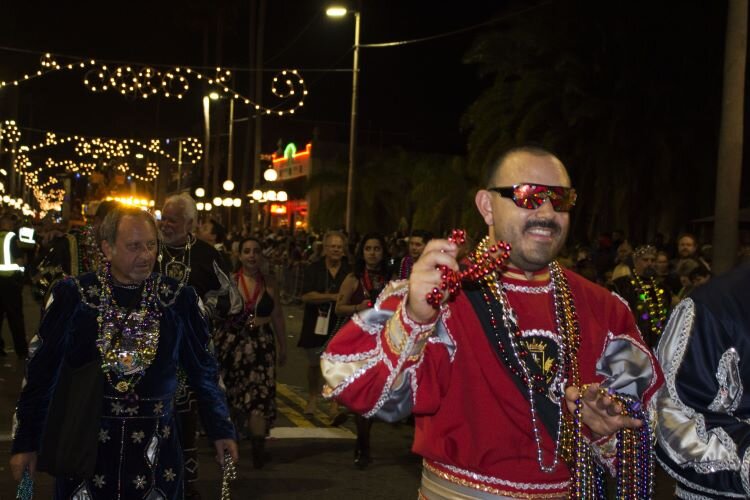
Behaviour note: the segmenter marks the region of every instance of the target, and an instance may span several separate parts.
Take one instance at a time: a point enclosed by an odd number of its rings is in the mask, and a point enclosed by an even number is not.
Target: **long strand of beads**
[[[17,489],[16,496],[16,500],[32,500],[33,496],[33,480],[27,468],[23,473],[22,477]]]
[[[597,465],[595,470],[596,476],[596,496],[593,498],[600,499],[607,499],[607,491],[605,477],[605,473],[602,467]]]
[[[609,393],[605,388],[600,388],[600,395],[612,397],[622,408],[621,415],[641,420],[643,423],[641,427],[637,429],[622,428],[616,432],[616,498],[624,500],[638,500],[652,498],[654,485],[654,436],[647,414],[639,401],[631,396],[615,393]]]
[[[527,387],[531,416],[532,430],[537,450],[537,459],[540,469],[545,472],[551,472],[555,470],[559,462],[564,433],[563,401],[558,402],[558,421],[557,438],[554,448],[552,463],[548,465],[544,463],[542,447],[542,434],[539,429],[539,421],[534,396],[535,392],[545,393],[544,376],[540,374],[533,374],[526,360],[530,358],[529,353],[522,340],[522,335],[512,308],[502,287],[496,278],[495,272],[482,277],[486,287],[501,306],[503,323],[507,331],[514,364],[507,352],[501,339],[497,321],[492,310],[490,296],[483,290],[483,297],[488,306],[491,322],[503,362],[511,371]],[[558,349],[558,367],[564,363],[564,345]],[[487,245],[484,241],[478,248],[478,252]],[[552,375],[555,380],[556,370]],[[563,394],[558,395],[561,399]]]
[[[639,302],[637,306],[639,316],[641,320],[648,321],[651,332],[654,337],[658,337],[665,326],[667,317],[667,309],[664,297],[664,290],[657,286],[655,279],[652,277],[647,284],[635,272],[631,276],[631,284],[634,289]]]
[[[565,365],[568,382],[580,388],[580,373],[578,367],[578,351],[580,344],[580,330],[572,296],[567,280],[559,264],[553,261],[550,265],[551,280],[557,313],[556,318],[558,330],[566,347],[565,354]],[[573,480],[571,484],[570,498],[586,498],[587,494],[595,484],[595,479],[593,475],[591,452],[582,430],[583,423],[582,418],[583,405],[582,396],[577,399],[570,429],[572,436],[570,436],[572,455],[570,461],[573,471]]]
[[[137,399],[134,389],[145,371],[154,359],[158,346],[160,313],[156,305],[156,285],[151,276],[144,281],[138,310],[131,312],[118,307],[113,294],[113,281],[111,273],[111,264],[108,263],[99,275],[100,293],[97,320],[99,330],[96,344],[102,359],[102,368],[109,383],[119,392],[128,394],[128,398],[132,400]],[[125,354],[122,348],[124,336],[132,346]],[[112,378],[113,373],[120,376],[131,375],[116,382]],[[128,366],[121,366],[124,362]]]
[[[236,466],[230,454],[227,451],[224,456],[224,462],[222,478],[221,495],[221,500],[230,500],[231,498],[230,482],[237,479],[237,475]]]

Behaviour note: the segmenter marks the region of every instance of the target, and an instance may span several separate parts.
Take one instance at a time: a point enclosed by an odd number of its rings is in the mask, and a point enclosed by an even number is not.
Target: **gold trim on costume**
[[[387,345],[391,352],[399,357],[408,340],[408,335],[403,326],[397,310],[389,319],[386,324],[384,335]]]
[[[404,302],[402,302],[393,315],[386,323],[384,335],[387,345],[394,355],[400,356],[408,344],[411,337],[415,337],[411,349],[408,354],[407,361],[417,361],[423,352],[428,338],[434,330],[435,323],[425,324],[418,324],[409,319],[404,309]],[[407,326],[411,331],[407,333]]]
[[[509,498],[538,499],[563,499],[567,497],[567,492],[533,493],[500,489],[481,483],[471,481],[465,478],[454,475],[439,469],[430,464],[426,459],[423,463],[422,486],[419,494],[429,500],[458,499],[465,499],[484,500]]]

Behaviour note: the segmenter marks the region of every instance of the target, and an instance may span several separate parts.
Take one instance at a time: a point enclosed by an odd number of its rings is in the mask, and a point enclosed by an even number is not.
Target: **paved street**
[[[354,431],[353,418],[338,428],[331,427],[326,404],[322,403],[314,416],[303,415],[305,403],[305,354],[295,346],[301,320],[301,307],[288,305],[286,309],[289,351],[287,365],[280,370],[278,392],[279,419],[266,446],[272,460],[261,470],[253,470],[250,458],[250,441],[242,441],[238,480],[232,483],[233,499],[297,499],[367,498],[375,499],[414,498],[419,480],[420,460],[410,452],[413,427],[406,425],[375,424],[372,431],[373,463],[366,471],[357,470],[353,464]],[[15,486],[7,466],[12,412],[23,371],[12,352],[0,359],[0,483],[0,500],[14,499]],[[207,441],[203,440],[200,459],[202,470],[199,488],[205,500],[219,499],[220,475]],[[40,320],[37,306],[28,295],[24,298],[27,334],[31,335]],[[37,479],[35,499],[51,498],[51,479],[42,476]],[[3,337],[10,346],[7,326],[3,324]]]
[[[331,427],[326,405],[322,403],[314,416],[304,416],[305,394],[304,353],[295,347],[301,319],[301,307],[287,306],[285,310],[287,318],[289,353],[287,365],[280,370],[278,393],[279,418],[266,447],[272,459],[262,470],[252,469],[249,441],[242,441],[238,480],[232,483],[233,498],[281,500],[302,498],[314,500],[349,498],[380,499],[415,499],[420,476],[420,459],[410,452],[413,428],[405,424],[376,423],[372,428],[373,464],[364,472],[353,466],[354,430],[352,418],[339,428]],[[20,384],[22,369],[11,352],[7,357],[0,360],[0,458],[0,486],[0,500],[14,499],[15,485],[8,470],[9,438],[12,411]],[[204,440],[200,456],[202,471],[198,487],[205,500],[219,499],[220,475],[207,441]],[[39,316],[36,304],[27,296],[24,309],[29,333],[37,326]],[[35,499],[51,498],[51,480],[44,475],[37,479]],[[672,498],[670,481],[659,474],[657,498]],[[3,335],[8,346],[9,335],[4,324]]]

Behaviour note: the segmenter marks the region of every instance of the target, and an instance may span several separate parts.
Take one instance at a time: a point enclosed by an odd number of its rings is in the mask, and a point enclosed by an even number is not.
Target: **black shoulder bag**
[[[37,468],[54,476],[86,479],[93,476],[96,462],[103,396],[104,377],[98,358],[77,368],[71,368],[67,362],[63,361],[55,390],[51,400],[42,437]]]

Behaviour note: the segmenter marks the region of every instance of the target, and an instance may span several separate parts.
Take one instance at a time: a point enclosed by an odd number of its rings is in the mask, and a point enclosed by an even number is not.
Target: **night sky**
[[[494,84],[494,75],[482,79],[476,66],[463,63],[468,51],[487,30],[539,24],[552,15],[575,35],[597,29],[574,13],[584,8],[590,22],[600,16],[618,23],[619,53],[601,55],[610,70],[648,72],[674,96],[696,91],[676,104],[673,122],[688,114],[693,121],[682,126],[685,139],[665,144],[671,155],[685,154],[685,143],[701,166],[699,206],[694,202],[682,216],[687,220],[712,213],[713,197],[712,182],[719,125],[726,3],[695,1],[660,4],[658,9],[647,2],[578,4],[561,0],[466,0],[459,2],[376,0],[357,0],[362,15],[361,44],[417,39],[461,30],[455,35],[389,48],[361,48],[360,57],[358,140],[361,155],[398,148],[424,153],[467,154],[468,131],[461,128],[461,118],[484,91]],[[121,2],[111,14],[112,5],[76,3],[72,8],[62,3],[5,2],[0,17],[0,80],[14,79],[37,70],[41,52],[147,65],[180,65],[235,68],[232,89],[252,98],[250,87],[250,1],[224,0]],[[339,143],[343,152],[349,139],[352,49],[354,34],[353,15],[340,20],[326,17],[324,0],[268,0],[265,20],[263,105],[276,105],[268,89],[276,69],[298,68],[309,86],[305,106],[292,116],[264,118],[262,140],[264,153],[275,151],[278,142],[307,143],[317,127],[319,140]],[[29,136],[29,129],[93,136],[142,139],[193,136],[203,139],[202,86],[193,81],[185,99],[128,99],[114,93],[92,94],[81,83],[83,72],[62,72],[24,84],[17,89],[0,90],[0,119],[16,118],[24,131],[24,142],[38,142],[41,134]],[[247,107],[236,106],[235,165],[244,166]],[[624,88],[615,94],[645,112],[659,108],[664,99],[649,102],[639,88]],[[610,153],[627,164],[643,164],[633,147]],[[226,100],[211,104],[213,123],[226,123]],[[659,44],[652,58],[634,61],[645,42]],[[586,91],[597,90],[596,73],[602,68],[586,68]],[[521,67],[548,64],[546,70],[561,62],[549,59],[545,64],[532,57],[518,62]],[[582,103],[597,106],[596,95],[582,95]],[[605,85],[632,84],[625,78],[606,81]],[[577,136],[579,149],[587,147],[585,137]],[[626,114],[636,122],[643,118],[636,112]],[[743,189],[743,207],[747,202],[749,189]],[[601,117],[601,127],[608,125],[609,117]],[[663,128],[681,129],[665,122]],[[750,186],[747,175],[742,186]]]
[[[109,60],[175,65],[219,65],[238,68],[233,87],[248,96],[248,69],[249,53],[249,2],[193,1],[181,2],[127,2],[105,15],[101,3],[84,8],[55,3],[42,6],[29,2],[6,2],[0,21],[0,46]],[[472,30],[461,34],[416,44],[390,48],[362,48],[360,54],[360,94],[359,125],[362,143],[374,146],[401,146],[417,150],[461,154],[465,149],[465,135],[459,128],[460,116],[483,88],[475,68],[462,63],[462,58],[479,30]],[[267,2],[264,55],[266,68],[300,68],[310,93],[304,108],[293,117],[264,120],[264,150],[272,149],[278,140],[304,142],[310,139],[314,125],[320,125],[322,139],[347,142],[351,92],[351,70],[354,29],[353,16],[337,20],[326,17],[322,0],[276,0]],[[145,138],[202,135],[201,91],[195,85],[183,101],[161,99],[131,101],[113,93],[92,94],[81,85],[82,72],[63,72],[27,83],[18,90],[20,126],[39,129],[99,136]],[[482,23],[504,13],[500,1],[443,2],[379,0],[362,2],[361,44],[376,43],[432,36]],[[39,55],[0,51],[0,79],[11,79],[38,68]],[[0,105],[7,114],[9,96],[0,94]],[[236,107],[236,118],[247,116],[247,108]],[[268,90],[273,73],[267,72],[264,86]],[[218,9],[224,9],[223,22],[218,22]],[[223,35],[216,40],[219,23]],[[240,124],[236,133],[243,134]]]

